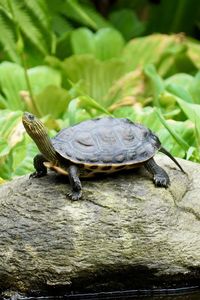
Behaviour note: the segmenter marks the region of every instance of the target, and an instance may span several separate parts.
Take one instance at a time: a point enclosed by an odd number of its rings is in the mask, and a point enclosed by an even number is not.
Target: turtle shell
[[[142,163],[153,157],[155,153],[161,146],[159,139],[147,128],[139,124],[134,123],[127,119],[122,119],[106,117],[105,118],[95,119],[85,121],[71,127],[61,130],[52,140],[53,145],[57,153],[66,159],[76,164],[101,165],[130,165]]]

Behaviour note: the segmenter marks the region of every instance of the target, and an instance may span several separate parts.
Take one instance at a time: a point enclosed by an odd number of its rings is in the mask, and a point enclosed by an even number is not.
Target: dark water
[[[120,300],[132,300],[130,299],[137,300],[135,299],[142,300],[200,300],[200,292],[191,292],[193,293],[188,293],[176,294],[166,295],[168,294],[162,295],[153,295],[149,296],[141,295],[133,295],[119,296],[112,294],[114,295],[99,295],[92,297],[91,296],[91,295],[86,296],[81,295],[83,296],[74,295],[69,297],[68,296],[63,300],[85,300],[89,299],[96,300],[103,299],[108,300],[110,299],[115,300],[113,299]]]
[[[125,294],[121,295],[117,292],[109,293],[86,294],[79,294],[67,295],[63,297],[58,297],[54,296],[50,297],[21,297],[17,299],[24,300],[104,300],[102,299],[109,300],[109,299],[116,300],[132,300],[130,299],[137,300],[135,299],[142,300],[200,300],[200,291],[198,290],[199,291],[188,292],[184,292],[170,291],[170,295],[165,292],[165,294],[156,294],[156,292],[152,295],[151,296],[149,291],[145,292],[144,290],[141,295],[134,295],[133,292],[129,291],[125,292]]]

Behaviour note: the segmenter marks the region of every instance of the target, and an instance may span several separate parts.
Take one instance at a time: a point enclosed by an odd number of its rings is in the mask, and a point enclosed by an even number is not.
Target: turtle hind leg
[[[45,176],[47,173],[47,169],[44,165],[43,163],[47,161],[43,155],[42,154],[38,154],[34,157],[33,162],[33,164],[35,168],[36,171],[31,174],[30,177],[31,178],[36,178]]]
[[[79,199],[82,195],[82,187],[81,182],[78,175],[79,171],[78,167],[75,165],[70,165],[68,169],[68,174],[70,182],[71,187],[72,189],[71,193],[69,193],[70,198],[73,200],[79,200]]]
[[[145,165],[146,169],[153,175],[153,180],[155,185],[159,187],[163,187],[167,188],[170,184],[170,180],[168,175],[164,169],[163,169],[158,165],[156,163],[152,157],[151,159],[146,162]]]

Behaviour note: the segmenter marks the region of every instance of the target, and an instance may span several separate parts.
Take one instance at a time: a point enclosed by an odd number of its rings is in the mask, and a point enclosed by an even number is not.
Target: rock
[[[56,290],[62,293],[119,290],[123,289],[181,286],[196,284],[200,278],[200,170],[199,165],[188,161],[178,160],[188,175],[183,174],[166,156],[156,156],[156,161],[168,171],[171,181],[171,186],[167,189],[155,187],[146,171],[142,169],[124,174],[119,174],[94,180],[83,182],[83,199],[73,202],[66,195],[70,188],[66,178],[50,172],[49,176],[38,179],[29,179],[28,175],[16,179],[6,184],[0,186],[0,203],[1,207],[0,220],[1,227],[0,234],[0,282],[1,290],[11,289],[15,291],[29,293],[33,290],[42,291]]]

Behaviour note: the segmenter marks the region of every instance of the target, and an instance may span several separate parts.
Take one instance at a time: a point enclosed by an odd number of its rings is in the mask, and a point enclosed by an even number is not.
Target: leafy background
[[[200,6],[197,0],[160,0],[155,1],[145,0],[107,0],[103,1],[79,0],[0,0],[0,26],[1,30],[0,41],[0,182],[31,172],[33,168],[32,159],[38,149],[24,131],[21,121],[23,111],[29,111],[35,114],[45,122],[51,136],[64,127],[69,126],[86,119],[107,115],[130,118],[130,120],[143,123],[157,133],[163,144],[173,155],[198,162],[200,161],[200,44],[198,40],[200,35]]]

